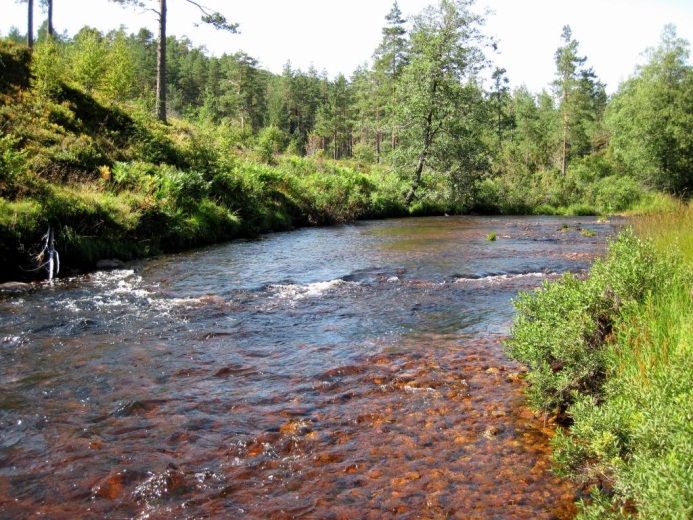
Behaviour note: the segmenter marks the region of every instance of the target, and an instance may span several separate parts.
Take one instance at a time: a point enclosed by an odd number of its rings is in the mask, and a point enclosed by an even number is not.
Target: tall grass
[[[673,207],[670,206],[661,211],[651,212],[635,216],[632,220],[632,224],[638,235],[650,239],[661,252],[673,249],[677,250],[687,262],[693,263],[693,205],[679,203]]]

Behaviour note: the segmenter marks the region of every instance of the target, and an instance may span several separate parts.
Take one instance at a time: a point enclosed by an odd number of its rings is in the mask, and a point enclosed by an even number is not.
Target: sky
[[[473,9],[480,12],[488,8],[494,12],[487,16],[484,32],[499,41],[498,52],[489,55],[494,65],[505,68],[512,87],[525,86],[534,93],[549,88],[555,74],[554,53],[560,44],[563,25],[570,25],[574,39],[579,42],[579,53],[587,58],[586,66],[592,66],[611,94],[643,61],[643,51],[658,45],[663,28],[668,23],[675,23],[679,36],[693,43],[693,0],[477,0]],[[385,17],[392,7],[392,0],[201,0],[204,5],[225,15],[230,22],[239,23],[241,33],[237,35],[216,31],[205,25],[195,26],[201,12],[185,0],[168,0],[168,35],[187,36],[195,46],[205,46],[210,54],[218,56],[242,51],[258,60],[263,68],[278,74],[289,60],[293,69],[307,70],[311,65],[333,78],[340,73],[349,78],[359,65],[369,62],[382,37],[381,29],[386,25]],[[54,25],[57,31],[72,36],[86,24],[105,32],[123,25],[130,33],[146,26],[156,34],[156,18],[153,13],[114,4],[106,0],[54,0]],[[14,25],[24,32],[26,25],[26,4],[18,4],[16,0],[0,0],[0,34],[6,35]],[[397,0],[404,17],[409,19],[438,0]],[[35,28],[46,18],[36,7]],[[159,2],[148,0],[153,6]]]

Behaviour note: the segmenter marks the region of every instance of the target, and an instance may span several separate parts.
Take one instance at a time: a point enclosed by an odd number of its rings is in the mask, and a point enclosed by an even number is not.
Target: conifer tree
[[[167,0],[109,0],[123,5],[129,5],[147,9],[155,13],[157,17],[159,26],[157,50],[157,73],[156,96],[156,111],[158,119],[165,123],[167,119],[166,102],[166,94],[167,84],[166,77],[167,9]],[[217,29],[225,30],[231,33],[236,33],[238,28],[238,24],[230,24],[223,15],[218,12],[211,12],[201,5],[191,0],[184,0],[187,2],[198,7],[203,14],[201,20]],[[158,2],[158,8],[151,7],[152,4],[156,5]]]

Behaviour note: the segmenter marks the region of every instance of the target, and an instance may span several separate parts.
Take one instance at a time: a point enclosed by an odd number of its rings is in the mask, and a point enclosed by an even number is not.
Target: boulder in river
[[[23,294],[28,292],[32,289],[32,285],[26,283],[20,282],[7,282],[0,284],[0,295],[12,295]]]
[[[97,270],[108,270],[121,269],[125,267],[125,263],[121,260],[117,259],[102,259],[97,261],[96,266]]]

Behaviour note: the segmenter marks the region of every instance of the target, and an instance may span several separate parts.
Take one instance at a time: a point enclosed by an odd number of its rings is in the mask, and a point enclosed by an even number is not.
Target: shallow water
[[[554,477],[549,470],[546,424],[523,408],[517,366],[505,356],[501,342],[512,321],[511,298],[567,271],[581,272],[602,252],[616,225],[589,219],[448,217],[367,222],[287,233],[134,263],[125,269],[59,281],[20,298],[0,300],[0,518],[570,518],[574,513],[575,486]],[[584,237],[576,227],[597,232]],[[497,242],[486,240],[489,232],[497,233]]]

